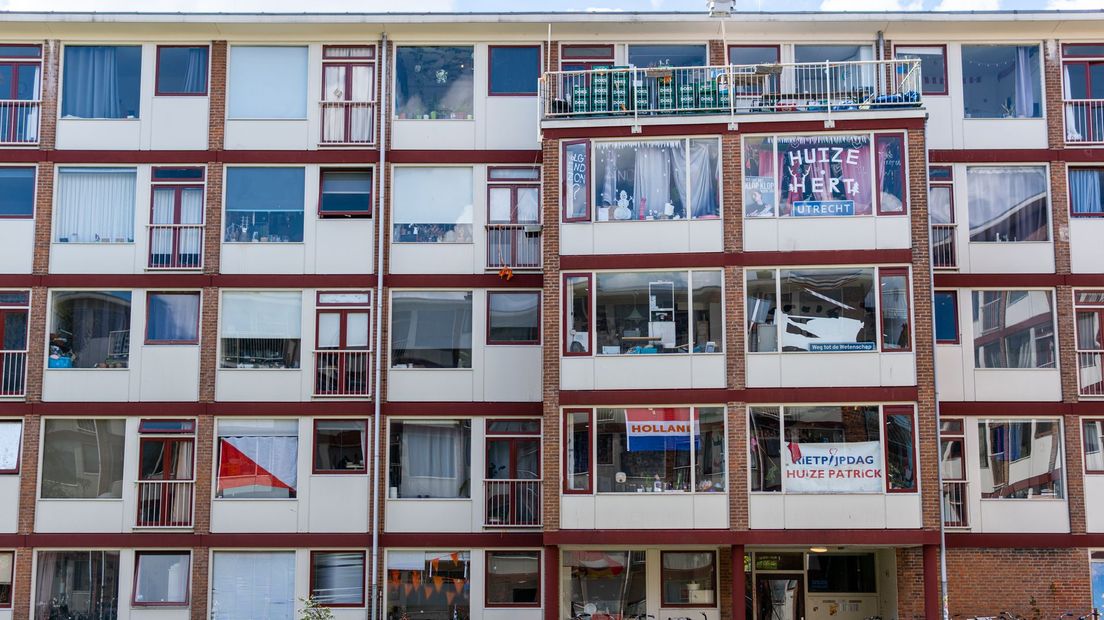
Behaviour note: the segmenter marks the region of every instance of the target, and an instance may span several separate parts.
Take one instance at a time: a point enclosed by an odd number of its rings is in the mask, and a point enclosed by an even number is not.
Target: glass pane
[[[743,144],[743,188],[745,217],[769,217],[774,215],[777,196],[774,151],[774,137],[746,138]]]
[[[808,559],[808,581],[810,593],[872,593],[877,591],[876,584],[875,558],[873,554],[847,555],[809,554]]]
[[[512,551],[486,551],[487,573],[487,583],[486,590],[487,602],[496,605],[521,606],[540,605],[540,551],[514,550]]]
[[[696,353],[708,353],[721,352],[723,348],[723,314],[722,271],[693,271],[692,276],[693,287],[691,300],[692,330],[692,351]]]
[[[898,47],[895,51],[895,56],[900,59],[919,59],[922,79],[922,94],[926,95],[933,94],[947,94],[946,73],[946,62],[943,47]]]
[[[1072,215],[1087,214],[1097,215],[1104,213],[1104,172],[1104,168],[1069,168],[1069,188],[1071,203]]]
[[[775,320],[777,301],[776,274],[774,270],[748,271],[747,272],[746,293],[746,305],[749,352],[777,352],[778,341],[777,326]]]
[[[389,477],[389,498],[470,498],[471,420],[406,420],[390,422]]]
[[[318,420],[315,427],[314,466],[315,471],[331,471],[356,473],[365,471],[366,422],[360,421],[344,421]]]
[[[565,589],[570,607],[570,616],[574,617],[591,609],[610,618],[624,618],[636,614],[645,614],[647,610],[647,563],[644,551],[611,551],[590,550],[586,551],[563,551]]]
[[[208,47],[158,47],[157,94],[174,94],[205,95],[207,90],[208,58]]]
[[[136,174],[136,168],[59,168],[55,190],[54,237],[58,243],[130,243],[134,241],[135,227],[134,223]]]
[[[17,68],[15,96],[15,99],[25,101],[38,99],[40,87],[39,80],[39,76],[40,66],[37,64],[21,65]]]
[[[503,222],[508,223],[512,221],[512,206],[511,201],[512,189],[508,187],[490,187],[489,192],[488,217],[489,222],[495,223],[499,223]]]
[[[470,46],[401,46],[396,49],[395,70],[395,112],[398,119],[471,119],[473,112],[474,78],[474,48]]]
[[[1045,167],[1039,166],[972,166],[967,168],[968,204],[971,242],[1018,242],[1045,241],[1049,239],[1049,218],[1048,181]]]
[[[754,65],[775,63],[779,62],[779,46],[730,46],[728,51],[730,64],[739,65]]]
[[[27,310],[5,310],[0,312],[0,328],[3,334],[3,338],[0,342],[0,351],[22,351],[27,349],[28,315]],[[14,358],[8,363],[16,366],[23,367]]]
[[[236,620],[242,618],[264,618],[268,620],[292,620],[296,617],[295,584],[296,579],[295,553],[290,551],[270,552],[233,552],[219,551],[213,553],[211,594],[212,620]]]
[[[119,602],[119,563],[120,553],[116,551],[41,551],[38,555],[34,606],[36,618],[91,618],[111,620],[117,617]]]
[[[473,170],[469,167],[429,167],[404,166],[393,169],[394,242],[405,243],[472,243]]]
[[[962,45],[962,62],[964,109],[967,118],[1041,118],[1042,107],[1039,50],[1039,46],[981,45]]]
[[[345,172],[325,171],[322,174],[322,192],[320,212],[324,215],[330,213],[342,213],[371,214],[372,208],[371,200],[373,180],[371,172],[353,171]]]
[[[188,586],[190,578],[190,555],[186,553],[177,554],[159,553],[144,553],[140,552],[136,554],[137,570],[136,589],[134,601],[138,604],[167,604],[171,603],[186,604],[188,599]]]
[[[598,352],[603,355],[676,353],[687,353],[689,349],[688,335],[688,297],[686,272],[625,272],[623,273],[597,273],[597,311],[596,316]]]
[[[781,298],[778,302],[781,310],[778,320],[782,327],[782,350],[820,352],[873,351],[877,348],[876,302],[873,284],[873,269],[810,269],[806,270],[780,270]]]
[[[874,406],[803,406],[784,408],[784,426],[785,448],[782,452],[784,472],[784,490],[789,493],[884,493],[884,479],[882,469],[882,450],[879,408]],[[825,475],[825,469],[831,465],[835,475]]]
[[[594,201],[597,206],[597,221],[659,220],[686,219],[687,188],[686,142],[682,140],[667,141],[646,141],[600,142],[594,144],[594,156],[596,163]],[[704,166],[709,159],[709,151],[701,151],[698,156]]]
[[[629,45],[628,60],[629,64],[641,68],[664,67],[701,67],[707,65],[706,56],[705,45],[667,44],[653,44],[649,45]]]
[[[275,499],[290,499],[296,497],[298,440],[294,421],[254,421],[261,424],[247,425],[240,422],[232,423],[240,427],[235,429],[231,424],[220,422],[219,429],[217,486],[216,497],[221,498],[250,499],[264,498]],[[290,426],[290,436],[281,430],[284,423]]]
[[[701,407],[695,409],[696,420],[695,437],[695,458],[694,489],[699,492],[723,492],[726,487],[726,447],[725,410],[721,407]]]
[[[489,46],[490,77],[489,94],[494,95],[536,95],[538,78],[540,73],[540,46],[510,47]]]
[[[888,488],[895,490],[916,490],[916,477],[915,436],[913,418],[911,414],[906,415],[896,414],[886,415],[886,461]]]
[[[305,186],[305,170],[300,167],[229,167],[227,172],[225,242],[302,242]]]
[[[1076,312],[1076,321],[1077,349],[1085,351],[1096,351],[1104,349],[1104,342],[1101,337],[1101,314],[1095,312]]]
[[[539,187],[519,187],[517,190],[517,223],[536,223],[540,221]]]
[[[369,346],[369,314],[365,312],[357,312],[346,314],[346,347],[364,348]]]
[[[391,325],[392,353],[391,360],[392,368],[471,368],[472,292],[417,292],[409,291],[392,293],[392,321]]]
[[[941,463],[942,473],[944,480],[965,480],[964,464],[963,439],[945,439],[941,441]]]
[[[564,164],[567,195],[563,197],[565,218],[570,220],[587,219],[589,215],[590,161],[588,144],[584,142],[564,144]]]
[[[540,341],[540,294],[535,292],[531,293],[501,293],[489,292],[488,297],[489,319],[488,343],[535,343]]]
[[[1031,290],[1027,291],[972,291],[972,298],[975,368],[1054,368],[1056,361],[1056,354],[1053,330],[1053,305],[1050,291]]]
[[[307,94],[308,48],[304,46],[243,46],[235,45],[230,48],[228,87],[228,117],[232,119],[305,119],[307,115]]]
[[[780,433],[781,428],[778,408],[768,407],[751,407],[749,411],[749,447],[750,455],[749,462],[751,491],[764,492],[780,492],[782,488],[782,473]]]
[[[64,55],[61,118],[108,119],[139,118],[141,70],[141,46],[86,46],[66,45]]]
[[[346,83],[346,73],[348,68],[343,65],[327,64],[323,66],[323,99],[326,101],[346,101],[348,93]]]
[[[590,280],[586,277],[566,277],[565,282],[566,293],[565,306],[565,326],[566,336],[565,353],[590,353],[591,332],[591,326],[590,315],[591,311],[590,294]]]
[[[199,330],[200,293],[149,293],[147,298],[148,308],[146,340],[151,343],[156,341],[190,343],[198,342]]]
[[[22,423],[19,421],[2,421],[0,424],[0,471],[12,472],[19,469],[20,450],[22,430]]]
[[[880,279],[881,297],[880,297],[882,321],[882,351],[911,350],[911,340],[908,279],[906,274],[894,275],[882,275]]]
[[[716,555],[713,551],[697,552],[682,552],[664,551],[662,555],[661,579],[662,587],[662,604],[710,606],[715,605],[716,563]]]
[[[51,307],[48,368],[127,368],[129,358],[131,293],[127,291],[87,291],[54,292]]]
[[[952,198],[953,190],[951,186],[939,185],[939,186],[929,186],[928,203],[932,221],[933,224],[949,224],[954,222],[954,218]]]
[[[689,183],[688,192],[691,216],[695,219],[715,219],[720,217],[720,173],[719,142],[714,139],[694,139],[689,141]]]
[[[649,492],[684,492],[691,491],[690,458],[691,421],[689,408],[631,408],[627,409],[597,409],[596,437],[597,441],[597,489],[598,493]]]
[[[873,193],[871,185],[871,171],[872,161],[871,140],[868,133],[848,136],[831,135],[781,136],[777,138],[777,168],[780,172],[779,184],[780,190],[779,212],[780,216],[807,217],[869,215],[873,213]]]
[[[470,618],[472,578],[470,570],[470,553],[465,551],[387,551],[387,569],[386,618],[422,618],[431,619]]]
[[[47,419],[44,426],[41,489],[41,498],[78,499],[120,499],[122,495],[123,475],[123,458],[125,451],[124,420],[67,419]]]
[[[590,412],[570,412],[566,414],[565,445],[565,467],[566,489],[576,491],[590,489],[590,471],[591,459],[590,426],[591,416]]]
[[[326,552],[316,551],[311,553],[312,596],[320,605],[361,605],[364,599],[365,552]]]
[[[985,440],[980,442],[979,455],[983,471],[987,473],[981,479],[981,498],[986,499],[1003,499],[1064,498],[1064,492],[1060,424],[1053,420],[979,420],[978,425],[979,436]]]
[[[1086,420],[1083,424],[1083,434],[1086,470],[1090,472],[1104,472],[1104,422],[1096,420]]]
[[[940,342],[958,342],[957,306],[957,295],[953,292],[937,292],[935,294],[935,302],[934,307],[936,339]]]
[[[879,186],[878,191],[879,212],[886,214],[897,214],[905,212],[905,152],[903,135],[875,135]]]
[[[340,313],[328,312],[320,312],[318,315],[318,342],[317,344],[319,348],[337,348],[341,346],[340,335],[342,317]]]

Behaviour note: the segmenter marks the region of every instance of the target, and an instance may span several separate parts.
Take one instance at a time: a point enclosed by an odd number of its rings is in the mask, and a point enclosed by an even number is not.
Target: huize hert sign
[[[780,214],[785,215],[808,217],[867,215],[871,213],[872,204],[871,157],[870,135],[841,136],[837,135],[781,136],[778,139]]]

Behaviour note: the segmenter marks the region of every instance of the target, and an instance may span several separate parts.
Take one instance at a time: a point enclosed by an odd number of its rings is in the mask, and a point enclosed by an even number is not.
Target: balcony
[[[203,267],[204,224],[154,224],[149,226],[149,251],[148,270],[197,270]]]
[[[506,267],[517,270],[540,270],[542,263],[541,224],[490,224],[486,226],[487,242],[487,270],[496,270]]]
[[[541,81],[542,112],[544,120],[614,118],[637,119],[642,116],[668,116],[706,114],[730,116],[801,112],[831,114],[848,112],[921,108],[921,78],[919,60],[885,60],[840,62],[645,68],[617,67],[579,71],[547,72]]]
[[[318,104],[322,115],[320,145],[370,145],[375,143],[374,123],[376,108],[375,102],[367,101],[323,101]]]
[[[315,367],[314,397],[366,397],[371,395],[371,352],[364,350],[316,350],[314,353]]]
[[[194,480],[143,480],[137,482],[137,495],[138,509],[135,527],[144,528],[189,528],[193,526],[194,508]]]
[[[495,479],[483,481],[486,500],[485,528],[527,528],[540,527],[542,523],[542,505],[541,501],[542,481],[538,479]]]
[[[1104,397],[1104,366],[1102,366],[1104,352],[1098,351],[1077,351],[1078,367],[1079,395],[1085,397]]]
[[[1064,100],[1066,142],[1080,144],[1104,144],[1104,99],[1084,99],[1080,100]]]
[[[932,248],[932,267],[936,269],[957,269],[956,224],[933,224],[931,228]]]
[[[0,145],[7,146],[20,145],[33,145],[38,143],[40,109],[41,103],[37,101],[23,100],[0,100]]]
[[[25,391],[27,364],[27,351],[10,351],[0,351],[0,397],[25,397]]]
[[[944,526],[951,528],[965,528],[969,526],[968,513],[968,483],[964,481],[944,481],[942,499]]]

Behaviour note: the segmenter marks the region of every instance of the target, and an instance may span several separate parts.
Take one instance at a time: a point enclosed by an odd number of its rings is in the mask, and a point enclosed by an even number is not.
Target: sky
[[[0,10],[25,11],[157,11],[180,12],[416,12],[599,11],[703,11],[707,0],[0,0]],[[1075,10],[1079,9],[1104,10],[1104,0],[781,0],[736,0],[737,10],[835,11],[1004,10]]]

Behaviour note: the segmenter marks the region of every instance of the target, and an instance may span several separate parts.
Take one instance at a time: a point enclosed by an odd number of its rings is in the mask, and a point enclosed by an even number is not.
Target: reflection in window
[[[1048,197],[1048,181],[1045,166],[969,166],[967,170],[968,205],[971,242],[1020,242],[1049,240],[1048,217],[1050,207]]]
[[[468,291],[447,292],[443,291],[403,291],[392,293],[391,368],[472,368],[472,293]]]
[[[957,293],[953,291],[936,291],[934,298],[934,313],[935,317],[934,324],[937,342],[953,343],[958,342],[959,333],[957,311]]]
[[[1050,291],[1036,290],[1002,291],[996,290],[972,291],[972,307],[975,368],[1054,368],[1056,361],[1056,349],[1054,337],[1052,295]]]
[[[465,620],[470,618],[471,592],[470,555],[469,551],[423,551],[389,550],[387,554],[387,620],[403,620],[407,618],[435,618]]]
[[[751,492],[780,492],[782,488],[781,438],[781,424],[778,407],[749,407],[749,443],[750,457],[749,461]]]
[[[779,271],[780,291],[778,321],[780,325],[782,352],[806,351],[817,352],[873,351],[877,348],[877,326],[873,268],[844,268],[840,269],[784,269]]]
[[[398,119],[471,119],[473,112],[474,76],[474,48],[470,46],[401,46],[396,49],[395,70],[395,112]]]
[[[877,593],[877,580],[874,554],[839,555],[835,554],[814,554],[808,554],[808,581],[810,593]]]
[[[1100,473],[1104,473],[1104,421],[1098,420],[1087,420],[1083,422],[1083,432],[1085,459],[1085,467],[1087,472]]]
[[[311,597],[323,606],[359,606],[364,604],[365,551],[313,551],[311,555]]]
[[[230,47],[227,105],[229,119],[307,119],[308,48],[304,46],[235,46]]]
[[[566,412],[564,444],[565,491],[589,491],[591,487],[591,411],[580,412]]]
[[[470,498],[471,420],[395,420],[390,422],[389,465],[389,498]]]
[[[136,572],[134,605],[186,605],[188,601],[190,574],[190,554],[186,552],[135,551]]]
[[[565,280],[565,300],[564,304],[566,341],[564,347],[564,352],[571,354],[585,354],[590,352],[590,333],[591,329],[590,312],[591,307],[590,296],[590,276],[567,276]]]
[[[200,293],[183,291],[163,292],[151,292],[147,292],[147,311],[146,344],[163,343],[167,344],[184,343],[198,343],[199,335]]]
[[[1104,606],[1104,551],[1093,551],[1091,554],[1091,581],[1093,606],[1098,609]]]
[[[36,170],[34,167],[1,167],[0,172],[0,218],[32,217],[34,209]]]
[[[603,355],[633,354],[713,353],[722,351],[722,312],[721,271],[679,272],[626,272],[597,274],[596,319],[599,352]]]
[[[662,596],[661,601],[663,605],[689,605],[707,607],[715,606],[716,596],[716,554],[712,551],[663,551],[662,555],[661,570]]]
[[[208,48],[204,46],[159,46],[157,50],[156,95],[205,95],[207,91],[208,63]]]
[[[488,95],[536,95],[540,74],[541,46],[492,46],[488,47],[489,77]]]
[[[540,292],[520,292],[488,291],[488,344],[507,344],[512,343],[525,344],[538,343],[540,339]]]
[[[598,221],[659,220],[713,218],[719,217],[719,145],[716,139],[709,139],[594,142],[595,182],[595,200]]]
[[[894,412],[887,408],[885,415],[885,436],[886,448],[885,452],[887,484],[888,490],[916,490],[917,480],[916,476],[915,433],[913,413],[911,407],[900,407]]]
[[[487,604],[499,606],[539,606],[541,602],[539,597],[540,591],[540,551],[512,550],[510,551],[486,551],[487,572],[486,599]]]
[[[948,92],[946,80],[947,73],[946,68],[945,48],[941,46],[908,46],[906,47],[896,47],[894,51],[896,59],[919,59],[922,79],[922,95],[944,95]]]
[[[1055,420],[979,420],[978,425],[981,491],[982,499],[1037,499],[1041,498],[1060,499],[1064,497],[1060,423]]]
[[[223,293],[221,312],[221,347],[220,368],[242,368],[265,369],[300,368],[301,318],[302,294],[297,291],[237,291]]]
[[[963,45],[961,49],[962,59],[964,110],[966,118],[1038,118],[1042,116],[1039,46],[983,45]]]
[[[226,174],[226,221],[224,225],[224,242],[298,243],[303,241],[304,198],[305,170],[301,167],[228,167]]]
[[[417,167],[400,166],[393,169],[393,243],[472,243],[473,171],[471,167]]]
[[[124,421],[116,419],[47,419],[44,426],[42,467],[40,497],[44,499],[118,499],[122,498],[124,439]]]
[[[47,363],[49,368],[127,368],[129,360],[131,293],[127,291],[89,291],[78,291],[54,292],[51,305],[50,344]]]
[[[240,499],[291,499],[296,497],[297,475],[298,421],[294,419],[280,420],[218,420],[218,463],[216,497]]]
[[[35,618],[47,619],[64,618],[85,618],[103,620],[114,620],[118,617],[119,605],[119,563],[120,553],[116,551],[39,551],[37,558],[35,609]]]
[[[1069,187],[1072,215],[1104,215],[1104,172],[1104,168],[1078,168],[1070,167],[1069,172]],[[1104,74],[1101,79],[1104,83]]]
[[[623,618],[635,614],[647,613],[647,576],[645,551],[619,551],[579,550],[563,552],[564,578],[567,582],[564,588],[569,595],[570,613],[572,617],[585,613],[604,615],[613,618]]]
[[[701,67],[707,65],[706,56],[706,47],[702,45],[668,44],[655,44],[639,45],[633,44],[628,46],[628,61],[630,65],[642,68],[669,67]]]
[[[315,424],[314,467],[315,473],[365,473],[366,422],[362,420],[317,420]]]

